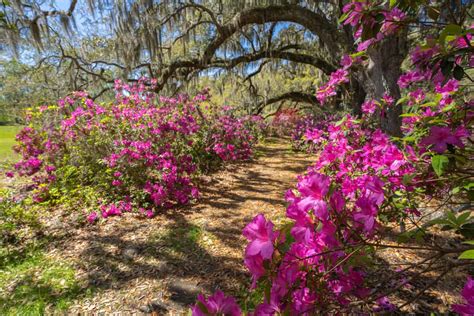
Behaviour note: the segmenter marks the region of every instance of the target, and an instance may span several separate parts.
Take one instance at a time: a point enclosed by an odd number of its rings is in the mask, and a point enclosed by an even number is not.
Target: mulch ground
[[[223,170],[205,177],[201,184],[201,198],[193,205],[161,214],[152,219],[146,219],[135,214],[126,214],[121,217],[111,218],[96,225],[81,226],[74,214],[58,214],[53,218],[48,214],[47,230],[43,234],[57,237],[47,250],[50,256],[73,263],[84,290],[92,288],[92,295],[78,299],[70,308],[68,314],[108,315],[113,313],[123,315],[133,314],[176,315],[186,315],[199,293],[209,294],[218,289],[242,299],[248,295],[250,277],[243,264],[243,253],[246,243],[241,233],[245,225],[259,212],[279,225],[285,218],[284,192],[296,184],[297,176],[305,171],[316,159],[313,155],[292,152],[289,141],[274,139],[258,147],[256,158],[249,162],[228,165]],[[404,305],[403,312],[424,314],[433,311],[447,312],[451,304],[459,301],[459,292],[466,279],[465,269],[441,280],[436,287],[419,296],[418,302],[409,302],[422,289],[438,277],[440,273],[421,273],[423,268],[403,271],[407,264],[423,261],[428,255],[421,251],[389,249],[382,251],[373,268],[377,277],[371,282],[380,287],[392,286],[401,280],[409,280],[390,299],[399,306]],[[435,237],[438,243],[447,244],[454,237],[444,232]],[[450,260],[437,261],[435,265],[450,265]],[[396,244],[388,237],[387,242]]]
[[[190,304],[194,303],[199,292],[210,293],[217,289],[242,297],[248,292],[250,276],[243,265],[243,253],[246,243],[241,233],[245,225],[258,213],[262,213],[277,223],[284,219],[285,209],[284,192],[295,185],[297,175],[305,171],[315,158],[307,154],[293,152],[289,142],[282,140],[274,140],[259,147],[257,157],[250,162],[228,165],[225,169],[206,177],[201,184],[201,198],[193,205],[148,220],[132,214],[110,219],[96,226],[77,227],[69,226],[61,219],[53,220],[58,233],[68,231],[51,249],[50,254],[74,262],[78,270],[78,276],[86,287],[95,288],[92,297],[80,300],[70,308],[69,313],[108,314],[114,312],[125,314],[155,313],[162,314],[186,314]]]

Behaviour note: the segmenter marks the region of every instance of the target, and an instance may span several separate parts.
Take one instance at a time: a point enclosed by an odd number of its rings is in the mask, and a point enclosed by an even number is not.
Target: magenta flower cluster
[[[454,304],[452,307],[453,311],[463,316],[474,315],[474,279],[471,277],[469,277],[462,291],[461,290],[461,295],[462,297],[465,302],[464,304]]]
[[[208,151],[212,151],[218,155],[222,160],[227,161],[246,160],[252,157],[252,149],[257,139],[256,139],[251,127],[246,125],[260,125],[264,127],[263,119],[259,116],[247,116],[239,118],[236,118],[229,113],[231,109],[229,108],[213,120],[212,133],[212,143],[207,149]]]
[[[292,222],[278,229],[262,214],[257,215],[242,231],[249,242],[245,251],[244,262],[252,276],[252,288],[259,288],[265,295],[250,315],[299,315],[393,313],[398,309],[386,296],[381,296],[370,284],[364,262],[380,241],[384,227],[380,221],[392,221],[409,217],[413,219],[421,214],[410,195],[425,198],[428,190],[432,196],[444,194],[451,184],[441,183],[433,169],[440,175],[439,155],[452,166],[456,160],[472,159],[463,154],[471,154],[466,144],[472,144],[473,101],[456,98],[460,87],[458,80],[450,77],[442,66],[443,56],[456,67],[472,66],[473,57],[463,48],[472,47],[472,29],[457,36],[450,36],[447,43],[431,39],[411,52],[412,68],[398,79],[398,83],[404,94],[398,101],[386,92],[379,100],[369,99],[361,105],[364,114],[359,121],[348,115],[335,122],[318,122],[312,117],[294,120],[296,128],[292,135],[295,147],[317,153],[316,163],[298,178],[296,189],[287,191],[285,197],[288,203],[286,217]],[[377,49],[377,43],[400,30],[409,21],[407,11],[380,1],[351,1],[343,7],[343,24],[353,26],[358,54],[342,56],[340,68],[331,74],[328,82],[320,87],[315,94],[322,104],[336,94],[339,86],[348,82],[353,71],[362,63],[365,67],[369,61],[365,53],[369,47]],[[395,143],[378,128],[379,118],[384,116],[387,108],[401,105],[406,106],[407,111],[403,117],[403,131],[407,134]],[[474,314],[474,281],[470,277],[461,293],[464,303],[452,305],[453,310],[462,315]],[[406,277],[402,275],[398,283],[407,285]],[[380,31],[367,37],[376,25]],[[232,300],[232,311],[239,312]],[[208,314],[216,315],[213,310],[208,309]],[[281,115],[288,121],[290,116]]]
[[[249,241],[245,254],[245,263],[252,275],[254,288],[260,282],[271,282],[270,296],[254,310],[256,315],[267,315],[287,311],[291,314],[309,314],[325,311],[325,307],[337,304],[339,310],[349,307],[351,301],[366,298],[370,291],[365,287],[364,278],[365,274],[364,267],[352,263],[344,258],[363,256],[365,251],[360,245],[361,238],[367,241],[374,239],[379,229],[377,219],[391,191],[402,189],[411,189],[403,184],[403,177],[413,173],[415,169],[411,162],[416,157],[405,158],[403,152],[380,131],[363,130],[351,117],[346,117],[342,124],[329,124],[326,130],[320,130],[320,151],[319,158],[307,174],[299,178],[296,190],[289,190],[286,194],[286,199],[289,204],[286,215],[293,223],[288,231],[291,236],[290,243],[285,237],[285,231],[275,231],[272,223],[268,221],[260,214],[243,230],[243,234]],[[386,297],[379,305],[389,306]]]
[[[276,112],[271,122],[270,127],[271,131],[275,134],[279,136],[288,136],[292,134],[296,126],[301,119],[301,116],[298,109],[287,108],[285,109],[281,109]]]
[[[341,118],[339,116],[329,114],[316,116],[309,114],[301,117],[297,122],[295,127],[292,132],[291,136],[293,148],[297,150],[304,151],[310,153],[314,153],[319,151],[319,145],[322,141],[326,139],[327,134],[323,132],[328,126],[332,122],[336,121]]]
[[[186,204],[191,200],[198,198],[199,192],[195,180],[209,160],[219,163],[223,161],[249,159],[263,124],[261,117],[253,116],[238,116],[227,108],[210,111],[204,104],[209,96],[207,90],[192,99],[183,94],[175,98],[157,97],[151,90],[155,81],[142,79],[137,84],[129,85],[116,81],[116,102],[98,105],[83,92],[78,92],[58,102],[58,106],[42,107],[28,112],[30,126],[23,129],[17,136],[18,144],[16,149],[22,156],[22,160],[15,165],[16,172],[21,176],[31,176],[35,184],[35,200],[42,201],[48,199],[51,188],[83,185],[95,187],[102,195],[102,203],[87,218],[90,223],[100,218],[121,215],[126,212],[138,211],[151,218],[158,210]]]

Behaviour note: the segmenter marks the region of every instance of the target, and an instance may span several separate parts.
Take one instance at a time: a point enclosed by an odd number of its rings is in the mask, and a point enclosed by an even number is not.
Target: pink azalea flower
[[[244,263],[247,268],[251,274],[252,276],[252,282],[251,287],[253,290],[256,286],[256,283],[260,277],[262,277],[265,273],[264,263],[263,265],[264,259],[259,255],[255,256],[249,256],[244,258]]]
[[[400,76],[397,82],[401,89],[402,88],[407,88],[410,84],[424,80],[426,76],[417,70],[413,70],[406,73]]]
[[[459,89],[459,83],[457,80],[453,79],[451,79],[442,86],[439,83],[437,86],[435,90],[436,92],[441,94],[444,96],[448,95],[455,92]]]
[[[343,13],[348,13],[348,15],[344,22],[344,26],[348,24],[355,27],[356,26],[360,24],[362,19],[364,18],[363,11],[367,9],[369,6],[367,2],[368,1],[359,1],[355,2],[350,2],[343,6]],[[366,19],[370,21],[364,21],[367,23],[371,23],[368,16]]]
[[[425,99],[426,95],[423,90],[419,88],[419,89],[416,90],[409,93],[410,98],[416,103],[420,103],[421,102]]]
[[[331,208],[337,212],[341,212],[344,208],[345,204],[345,201],[341,192],[337,191],[333,193],[330,198],[330,204]]]
[[[270,221],[266,221],[266,220],[263,214],[260,214],[255,217],[251,223],[247,224],[243,231],[243,235],[250,241],[246,249],[246,256],[252,256],[261,255],[263,259],[270,259],[272,256],[274,248],[273,243],[277,236],[273,231],[273,223]]]
[[[384,296],[385,297],[382,297],[377,300],[377,304],[378,306],[373,309],[374,312],[379,313],[388,313],[393,312],[397,310],[396,306],[390,302],[388,298]]]
[[[218,290],[213,294],[206,299],[202,294],[198,294],[198,303],[193,306],[191,310],[193,316],[204,316],[215,315],[238,316],[243,315],[240,308],[233,297],[226,297],[222,291]]]
[[[357,47],[357,52],[365,51],[370,46],[377,41],[373,38],[359,43]]]
[[[353,62],[353,61],[352,57],[348,55],[344,55],[342,58],[340,63],[343,68],[345,69],[350,68]]]
[[[312,197],[319,200],[323,198],[329,191],[330,179],[329,177],[319,173],[314,173],[306,177],[301,180],[298,184],[298,189],[300,193],[301,193],[303,197]]]
[[[316,300],[316,294],[311,292],[312,291],[308,288],[303,288],[297,290],[293,292],[292,300],[292,304],[293,314],[298,315],[303,314],[308,312],[314,304]]]
[[[317,129],[308,129],[305,133],[305,135],[306,139],[315,142],[313,143],[317,143],[322,135],[322,131],[321,131]]]
[[[91,212],[87,217],[87,221],[92,224],[93,223],[97,220],[98,216],[97,212]]]
[[[442,153],[446,151],[448,145],[456,146],[460,148],[465,147],[461,140],[461,137],[465,136],[464,130],[460,130],[458,134],[452,132],[450,128],[448,127],[432,126],[429,135],[421,140],[420,145],[427,146],[432,145],[432,150],[438,153]]]
[[[376,222],[375,219],[378,211],[376,206],[374,202],[370,199],[364,196],[356,200],[356,205],[360,210],[360,212],[354,213],[353,217],[355,222],[363,226],[365,232],[369,233],[373,231]]]
[[[383,101],[388,105],[392,105],[394,101],[394,98],[387,93],[384,93],[383,97],[382,98]]]
[[[382,14],[385,16],[385,20],[381,28],[381,32],[386,36],[393,34],[401,27],[400,22],[401,22],[406,18],[406,14],[402,11],[396,7],[395,7],[390,10],[391,11],[385,12]]]
[[[472,277],[468,277],[467,283],[465,285],[462,291],[461,290],[461,295],[465,301],[465,304],[456,304],[452,305],[452,309],[457,313],[463,316],[474,315],[474,280]]]
[[[377,103],[373,100],[368,100],[362,104],[362,112],[368,114],[372,114],[376,111],[377,105]]]

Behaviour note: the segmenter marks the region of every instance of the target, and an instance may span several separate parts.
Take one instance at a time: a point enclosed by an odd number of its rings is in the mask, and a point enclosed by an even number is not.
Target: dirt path
[[[224,170],[205,179],[201,185],[202,197],[198,203],[173,213],[161,215],[153,219],[143,219],[131,214],[118,218],[114,218],[94,227],[71,229],[66,243],[59,243],[51,250],[51,254],[72,260],[77,267],[85,288],[94,288],[90,297],[78,301],[70,309],[71,313],[90,313],[97,314],[101,312],[141,313],[177,314],[186,313],[189,305],[193,303],[199,292],[209,293],[218,288],[243,298],[247,292],[249,277],[242,263],[242,256],[246,243],[241,234],[243,227],[258,213],[263,213],[277,223],[283,219],[285,210],[284,192],[296,183],[296,176],[304,171],[314,159],[308,155],[291,152],[289,141],[274,140],[259,147],[256,159],[250,163],[229,166]]]

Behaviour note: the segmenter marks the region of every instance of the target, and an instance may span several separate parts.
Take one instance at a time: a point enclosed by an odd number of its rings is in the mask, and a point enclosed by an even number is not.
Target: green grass
[[[16,144],[15,137],[22,127],[20,126],[0,126],[0,161],[10,160],[15,159],[16,155],[11,148]]]
[[[0,257],[3,257],[3,263],[0,267],[0,315],[34,315],[57,314],[66,310],[70,305],[74,299],[82,295],[84,291],[77,280],[75,275],[75,271],[71,265],[66,262],[62,262],[48,257],[45,253],[42,246],[37,244],[32,244],[20,253],[16,252],[7,252],[5,248],[0,248]]]
[[[181,253],[191,250],[202,249],[203,252],[206,246],[213,243],[216,237],[212,234],[201,227],[193,224],[190,224],[182,227],[176,226],[164,228],[157,231],[151,238],[155,241],[160,241],[168,246],[162,250],[166,252]]]

